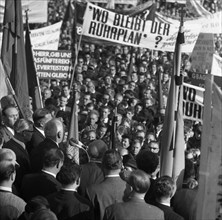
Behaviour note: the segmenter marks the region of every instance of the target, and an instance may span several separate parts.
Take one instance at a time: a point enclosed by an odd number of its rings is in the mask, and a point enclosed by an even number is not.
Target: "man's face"
[[[137,82],[138,78],[137,74],[136,73],[132,73],[132,74],[131,78],[133,82]]]
[[[60,100],[60,105],[61,107],[65,107],[67,104],[67,98],[65,97],[61,97]]]
[[[11,127],[13,127],[16,121],[18,120],[19,116],[18,110],[16,108],[12,107],[13,108],[9,108],[5,111],[5,115],[3,119],[6,126]]]
[[[66,98],[67,97],[70,95],[70,91],[68,87],[66,85],[63,89],[63,94]]]
[[[81,74],[77,74],[76,79],[78,82],[82,82],[83,80],[83,75]]]
[[[149,150],[154,153],[158,153],[159,151],[159,145],[157,143],[153,143],[153,142],[149,144]]]
[[[102,110],[102,118],[107,118],[108,117],[110,113],[109,109],[105,108]]]
[[[89,132],[88,136],[88,140],[91,141],[92,141],[96,139],[96,133],[94,132]]]
[[[118,94],[115,98],[115,101],[117,105],[122,102],[123,98],[123,96],[119,95]]]
[[[102,99],[103,104],[107,104],[109,101],[109,95],[104,95]]]
[[[157,69],[156,65],[152,65],[152,71],[155,73]]]
[[[47,89],[45,89],[43,95],[45,100],[46,99],[47,99],[51,97],[51,90]]]
[[[149,134],[147,137],[147,142],[149,143],[151,141],[155,141],[155,136],[153,134]]]
[[[138,142],[137,142],[133,144],[132,147],[132,151],[133,155],[137,155],[141,149],[141,144]]]
[[[95,114],[91,114],[90,117],[90,125],[95,125],[98,120],[98,116]]]
[[[99,131],[99,136],[102,137],[106,134],[107,130],[107,128],[105,127],[101,127]]]
[[[85,95],[83,99],[83,105],[86,105],[91,102],[90,97],[89,95]]]
[[[128,138],[123,138],[122,141],[122,147],[124,148],[128,148],[130,146],[130,142]]]
[[[139,75],[139,83],[140,83],[144,82],[145,78],[145,76],[143,75]]]

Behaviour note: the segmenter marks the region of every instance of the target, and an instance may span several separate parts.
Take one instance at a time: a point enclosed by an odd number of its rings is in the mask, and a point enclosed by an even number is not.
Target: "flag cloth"
[[[213,58],[212,65],[211,74],[215,76],[219,76],[222,77],[222,59],[219,55],[215,54],[213,54]]]
[[[75,140],[79,141],[79,137],[78,120],[78,111],[77,96],[78,92],[76,91],[75,90],[73,100],[73,104],[71,114],[71,119],[69,128],[68,139],[74,138]],[[68,149],[67,149],[69,153],[77,164],[79,164],[79,149],[77,147],[73,146],[68,146]]]
[[[168,97],[167,104],[164,121],[162,134],[161,141],[160,167],[160,174],[161,176],[166,175],[171,176],[172,178],[174,161],[173,156],[173,152],[175,147],[175,137],[174,133],[176,129],[175,126],[175,110],[178,110],[176,106],[177,106],[177,100],[176,102],[177,97],[176,78],[178,76],[180,76],[181,51],[181,46],[184,42],[184,34],[181,26],[177,37],[177,38],[174,55],[174,74],[171,78],[170,88]]]
[[[221,205],[220,203],[222,192],[221,172],[222,168],[222,135],[221,137],[222,129],[222,119],[221,115],[222,107],[222,92],[220,88],[210,79],[211,75],[207,75],[205,82],[205,89],[204,104],[205,102],[204,109],[203,126],[201,142],[201,155],[200,159],[199,180],[199,184],[197,198],[197,202],[196,219],[201,219],[205,220],[210,219],[219,219],[219,214],[221,214]]]
[[[29,96],[32,97],[32,103],[33,109],[34,111],[39,108],[43,108],[42,100],[40,91],[39,82],[37,76],[35,65],[34,57],[33,54],[31,41],[30,36],[30,34],[29,25],[27,21],[26,26],[25,44],[26,60],[26,64],[28,76],[28,82]]]
[[[173,165],[173,171],[172,176],[174,180],[177,180],[177,188],[182,188],[185,164],[185,157],[184,153],[185,147],[184,134],[184,130],[183,111],[183,85],[180,86],[180,87],[178,103],[178,107],[176,115],[176,123],[175,142],[174,146]]]
[[[5,96],[8,95],[8,90],[6,82],[6,78],[4,70],[1,59],[0,61],[0,99]]]
[[[67,21],[69,21],[73,18],[74,10],[74,6],[72,4],[71,0],[69,0],[66,10],[63,20],[63,23]]]
[[[206,16],[212,14],[204,8],[197,0],[187,0],[186,2],[186,6],[189,10],[189,11],[193,13],[195,17],[201,17]]]
[[[22,11],[21,6],[21,0],[9,0],[11,1],[6,1],[5,8],[4,20],[3,25],[4,29],[3,30],[3,36],[1,56],[2,61],[4,69],[6,74],[9,78],[12,86],[18,99],[18,103],[20,108],[27,117],[30,114],[29,109],[28,85],[27,77],[27,73],[25,55],[25,51],[23,31]]]
[[[149,10],[149,14],[147,15],[146,20],[149,20],[154,21],[156,16],[156,10],[157,6],[155,2],[150,8]]]

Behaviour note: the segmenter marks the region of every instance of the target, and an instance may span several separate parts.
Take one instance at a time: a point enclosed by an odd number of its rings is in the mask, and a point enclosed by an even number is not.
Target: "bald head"
[[[44,129],[45,135],[48,138],[50,138],[58,143],[62,142],[64,134],[64,130],[63,123],[58,119],[53,119],[49,121],[46,124]]]

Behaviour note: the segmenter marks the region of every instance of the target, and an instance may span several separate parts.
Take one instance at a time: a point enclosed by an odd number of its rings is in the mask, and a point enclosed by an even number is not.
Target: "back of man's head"
[[[133,189],[136,192],[141,194],[145,193],[149,190],[150,186],[150,181],[149,177],[144,171],[140,170],[135,170],[133,171],[132,171],[127,182]]]
[[[155,181],[154,190],[155,196],[157,200],[161,200],[165,199],[172,198],[176,190],[176,185],[172,178],[168,176],[163,176],[159,178]]]
[[[49,115],[50,115],[50,111],[48,109],[42,108],[38,108],[40,109],[36,109],[33,115],[33,120],[36,127],[43,127],[45,123],[46,120],[45,119],[46,116]]]
[[[103,168],[107,170],[116,170],[121,169],[122,165],[122,160],[121,156],[119,152],[115,150],[107,150],[104,154],[102,161]]]
[[[19,119],[15,122],[14,127],[14,129],[16,133],[22,133],[24,131],[28,131],[32,132],[33,130],[33,126],[32,122],[25,119]]]
[[[52,149],[47,149],[44,151],[43,160],[43,167],[46,168],[52,168],[59,165],[59,163],[64,161],[64,155],[61,149],[57,148],[50,148]]]
[[[64,164],[61,169],[57,175],[57,178],[59,182],[63,185],[68,185],[72,184],[76,182],[77,184],[79,183],[79,179],[81,174],[81,169],[79,165],[72,163],[66,163],[68,164]]]
[[[49,121],[45,124],[45,126],[44,130],[45,134],[46,137],[51,139],[57,142],[58,143],[62,142],[64,135],[64,130],[63,123],[58,119],[53,119]]]
[[[157,154],[154,153],[147,150],[143,150],[139,152],[136,157],[136,161],[138,169],[142,170],[148,174],[151,175],[157,168],[159,163],[159,159]]]
[[[10,178],[12,174],[16,172],[16,167],[19,166],[17,162],[16,161],[16,157],[15,153],[12,150],[5,148],[1,149],[0,150],[0,183],[4,181],[8,181]]]
[[[95,140],[93,141],[89,144],[88,153],[91,159],[93,160],[97,160],[101,161],[103,156],[106,151],[107,149],[108,151],[108,146],[106,145],[104,141],[100,140]]]

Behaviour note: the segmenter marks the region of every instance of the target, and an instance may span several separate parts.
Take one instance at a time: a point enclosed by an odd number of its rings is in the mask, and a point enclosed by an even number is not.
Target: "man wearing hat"
[[[16,174],[16,168],[18,167],[18,163],[16,161],[16,156],[14,152],[12,150],[8,149],[0,149],[0,219],[4,219],[11,220],[17,219],[22,213],[25,209],[25,207],[26,203],[20,198],[12,193],[12,185],[15,180]]]

